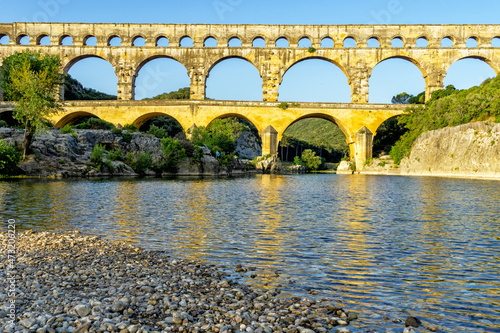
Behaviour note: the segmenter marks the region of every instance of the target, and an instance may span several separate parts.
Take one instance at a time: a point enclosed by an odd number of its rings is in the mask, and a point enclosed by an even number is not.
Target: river
[[[348,327],[355,332],[365,332],[366,328],[401,331],[404,324],[400,322],[410,315],[419,317],[425,324],[442,332],[500,332],[500,183],[496,181],[440,178],[352,175],[317,175],[283,176],[258,175],[245,178],[189,180],[138,179],[72,180],[0,180],[0,210],[3,219],[16,218],[21,228],[39,230],[75,230],[137,244],[151,250],[166,250],[174,257],[181,257],[222,265],[232,273],[237,264],[256,268],[254,272],[234,273],[234,277],[260,288],[278,287],[284,296],[292,295],[329,300],[360,316]]]

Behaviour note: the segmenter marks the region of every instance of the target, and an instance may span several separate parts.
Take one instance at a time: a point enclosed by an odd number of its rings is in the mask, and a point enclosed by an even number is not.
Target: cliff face
[[[410,156],[402,160],[400,167],[402,175],[454,176],[459,177],[487,177],[500,178],[500,124],[488,122],[476,122],[454,127],[441,129],[422,134],[413,145]]]

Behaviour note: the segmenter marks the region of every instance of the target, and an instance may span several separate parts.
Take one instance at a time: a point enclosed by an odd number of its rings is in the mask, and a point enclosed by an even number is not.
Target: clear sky
[[[469,24],[500,24],[500,0],[471,1],[457,0],[453,1],[405,0],[358,0],[328,1],[310,0],[306,1],[286,0],[229,0],[139,1],[123,0],[119,1],[73,0],[1,0],[0,22],[34,22],[149,23],[201,23],[224,24]],[[350,101],[350,91],[345,75],[335,66],[324,61],[317,60],[303,62],[293,67],[285,76],[280,89],[280,100],[299,101],[320,101],[343,102]],[[219,99],[262,99],[262,83],[255,68],[245,61],[234,59],[222,62],[213,69],[207,82],[207,97]],[[380,64],[374,69],[370,82],[370,102],[390,102],[391,97],[403,91],[416,95],[426,88],[421,72],[412,64],[403,60],[394,59]],[[140,71],[137,81],[137,98],[149,97],[190,85],[186,70],[173,60],[159,59],[149,63]],[[77,63],[69,72],[86,86],[116,94],[116,77],[110,64],[98,59],[87,59]],[[467,88],[495,75],[491,67],[479,60],[462,60],[451,67],[444,84],[453,84],[459,88]],[[163,75],[152,75],[160,71]]]

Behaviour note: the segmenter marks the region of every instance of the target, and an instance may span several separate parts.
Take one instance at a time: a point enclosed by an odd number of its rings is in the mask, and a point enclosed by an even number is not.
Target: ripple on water
[[[359,321],[353,322],[354,326],[384,329],[399,329],[402,325],[393,323],[392,319],[403,319],[410,314],[422,318],[424,322],[445,332],[500,331],[500,220],[500,186],[493,181],[433,178],[321,175],[301,176],[259,176],[247,178],[214,180],[66,180],[44,181],[20,180],[0,182],[0,208],[3,216],[19,219],[20,227],[41,230],[79,229],[85,232],[136,243],[150,249],[166,250],[176,256],[233,266],[237,263],[254,266],[264,275],[264,279],[249,279],[248,283],[258,284],[262,280],[272,285],[281,284],[285,293],[305,295],[311,290],[318,291],[318,297],[329,297],[348,309],[361,314]]]

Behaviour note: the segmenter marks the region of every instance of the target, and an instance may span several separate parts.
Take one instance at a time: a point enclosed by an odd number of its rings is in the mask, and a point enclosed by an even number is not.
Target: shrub
[[[169,133],[168,132],[165,128],[159,127],[153,124],[154,125],[151,125],[149,129],[146,133],[149,134],[153,135],[158,138],[161,139],[168,137],[169,137]]]
[[[178,170],[178,164],[180,160],[186,157],[186,151],[179,142],[179,140],[166,137],[161,140],[162,146],[161,150],[164,152],[165,160],[161,168],[164,171],[172,173],[176,173]]]
[[[116,149],[118,150],[114,150],[110,152],[109,152],[107,157],[109,161],[116,161],[118,160],[122,161],[123,159],[122,152],[121,148]]]
[[[0,140],[0,175],[13,175],[17,174],[19,170],[17,166],[21,158],[21,154],[13,147],[7,144],[2,140]]]
[[[294,159],[293,163],[295,164],[293,165],[304,165],[303,161],[302,160],[299,156],[295,156]]]
[[[139,129],[133,124],[128,124],[124,126],[123,126],[122,130],[125,130],[129,132],[137,132]]]
[[[98,118],[94,117],[87,120],[87,121],[77,125],[73,126],[74,128],[83,129],[104,130],[111,130],[116,127],[113,124]]]
[[[152,167],[153,163],[149,152],[142,152],[136,155],[135,155],[131,153],[128,153],[125,158],[125,162],[138,174],[142,176],[144,176],[146,171]]]
[[[132,139],[132,134],[126,131],[123,131],[121,134],[123,142],[130,143]]]
[[[281,110],[285,110],[289,108],[289,104],[285,102],[281,102],[283,103],[278,104],[278,108],[283,109]]]
[[[243,130],[248,128],[245,125],[232,118],[227,119],[215,119],[208,128],[202,127],[195,128],[192,133],[191,140],[194,145],[202,146],[204,145],[208,147],[212,153],[219,151],[226,154],[230,154],[234,152],[236,145],[236,136]]]
[[[306,149],[302,154],[301,160],[302,160],[304,167],[308,170],[317,170],[322,163],[321,157],[317,156],[315,152],[310,149]]]
[[[61,130],[62,133],[65,134],[69,134],[73,133],[73,127],[68,124],[64,126]]]
[[[120,135],[122,133],[122,129],[118,128],[113,128],[111,131],[112,133],[116,135]]]
[[[3,120],[0,120],[0,128],[8,128],[9,126],[7,122]]]

